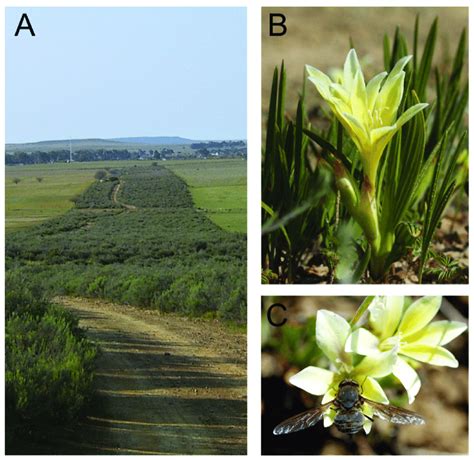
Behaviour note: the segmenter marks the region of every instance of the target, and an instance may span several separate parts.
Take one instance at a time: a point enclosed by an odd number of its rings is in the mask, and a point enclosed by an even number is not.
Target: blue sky
[[[75,138],[104,138],[134,136],[180,136],[195,139],[246,139],[246,12],[243,8],[6,8],[6,143]],[[32,38],[26,30],[13,37],[23,11],[28,14],[36,35]]]

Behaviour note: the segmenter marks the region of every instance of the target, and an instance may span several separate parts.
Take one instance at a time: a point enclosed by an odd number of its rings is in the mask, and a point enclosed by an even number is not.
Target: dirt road
[[[123,183],[119,181],[114,187],[113,191],[112,192],[112,201],[117,204],[131,211],[135,211],[137,209],[136,206],[123,203],[118,200],[118,194],[120,190],[122,184]]]
[[[61,298],[56,300],[79,316],[81,326],[87,330],[87,336],[98,344],[101,350],[97,363],[96,400],[78,429],[67,431],[56,440],[60,453],[93,454],[246,454],[246,340],[244,334],[231,332],[220,323],[159,314],[134,308],[86,299]]]

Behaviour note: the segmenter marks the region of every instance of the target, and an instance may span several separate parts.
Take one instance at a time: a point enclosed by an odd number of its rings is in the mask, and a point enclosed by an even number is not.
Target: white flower
[[[369,308],[369,324],[373,333],[361,328],[351,333],[347,340],[344,348],[346,353],[356,353],[361,355],[370,356],[393,349],[397,350],[398,357],[393,367],[393,373],[400,381],[408,393],[409,403],[413,402],[421,386],[419,376],[408,361],[413,360],[439,366],[458,367],[458,362],[452,353],[443,347],[467,329],[467,324],[455,321],[437,321],[429,324],[439,310],[441,303],[441,297],[423,297],[414,302],[404,311],[404,297],[379,297],[374,299]]]
[[[316,340],[319,347],[331,363],[334,371],[312,366],[307,367],[290,378],[290,383],[314,395],[323,395],[321,405],[335,399],[340,382],[346,379],[351,379],[360,384],[362,396],[367,399],[387,404],[388,400],[381,386],[375,379],[390,375],[397,359],[397,351],[396,347],[384,352],[373,353],[360,360],[357,364],[353,365],[353,355],[345,350],[345,345],[351,333],[351,326],[346,320],[336,313],[325,310],[320,310],[317,315],[316,326]],[[333,423],[336,412],[330,407],[324,414],[324,426],[329,426]],[[365,433],[369,432],[372,424],[371,420],[367,419],[364,425]],[[371,415],[370,409],[364,405],[361,410],[367,415]]]

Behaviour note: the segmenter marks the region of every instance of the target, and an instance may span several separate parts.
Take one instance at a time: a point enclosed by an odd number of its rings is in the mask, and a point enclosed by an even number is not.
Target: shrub
[[[100,180],[104,179],[107,175],[107,171],[103,170],[98,170],[95,174],[94,176],[96,180]]]
[[[84,338],[78,328],[78,322],[69,312],[46,301],[44,295],[35,302],[32,293],[32,289],[24,286],[15,286],[9,285],[7,299],[6,342],[5,380],[6,402],[6,436],[7,446],[18,442],[28,434],[32,434],[48,423],[61,423],[70,422],[76,418],[90,397],[92,388],[93,375],[92,371],[96,350],[94,346]]]

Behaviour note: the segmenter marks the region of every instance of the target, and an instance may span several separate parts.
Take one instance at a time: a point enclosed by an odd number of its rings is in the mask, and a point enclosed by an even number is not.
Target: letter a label
[[[33,38],[35,35],[35,33],[28,16],[26,13],[23,13],[20,20],[15,33],[15,37],[18,36],[21,30],[28,30]]]

